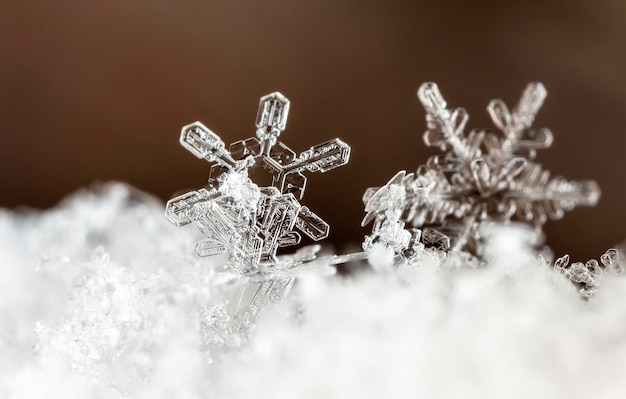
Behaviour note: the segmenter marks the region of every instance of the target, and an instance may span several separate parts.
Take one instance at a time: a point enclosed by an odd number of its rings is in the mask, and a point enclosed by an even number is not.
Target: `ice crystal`
[[[194,223],[207,238],[196,244],[196,253],[204,257],[222,254],[228,255],[227,266],[240,274],[236,284],[225,294],[226,300],[207,309],[201,327],[208,347],[216,354],[240,347],[250,336],[257,318],[268,304],[281,302],[287,295],[295,281],[295,273],[317,265],[317,272],[327,272],[340,257],[324,258],[314,262],[321,247],[316,245],[303,248],[292,255],[276,256],[277,248],[299,244],[301,240],[300,232],[316,241],[326,238],[329,232],[328,224],[298,201],[303,196],[307,180],[303,172],[325,172],[346,164],[350,154],[350,147],[337,138],[315,146],[298,155],[278,139],[286,124],[290,103],[284,96],[276,92],[261,98],[256,123],[256,136],[232,144],[227,151],[219,136],[199,122],[183,127],[179,142],[193,154],[215,164],[211,167],[208,187],[186,193],[170,200],[166,206],[165,218],[176,226]],[[256,178],[254,183],[248,174]]]
[[[569,255],[565,255],[557,259],[552,265],[557,270],[579,288],[579,291],[583,297],[588,297],[592,296],[596,293],[601,279],[604,273],[609,273],[615,275],[622,275],[626,266],[626,259],[623,254],[617,249],[613,248],[606,251],[600,258],[600,263],[595,259],[591,259],[584,263],[580,262],[570,263],[570,259]]]
[[[184,147],[198,157],[215,164],[211,167],[208,187],[186,193],[168,201],[166,209],[166,219],[177,226],[194,223],[207,238],[196,245],[196,253],[201,256],[228,254],[230,266],[246,274],[263,273],[278,269],[290,268],[310,259],[308,255],[301,259],[292,257],[282,261],[276,255],[278,248],[299,244],[301,240],[299,231],[316,241],[328,237],[329,227],[326,222],[298,201],[303,196],[307,180],[303,172],[325,172],[346,164],[350,154],[350,147],[337,138],[312,147],[298,155],[277,139],[285,128],[290,102],[281,94],[276,92],[261,98],[256,123],[256,136],[232,144],[227,151],[224,143],[215,133],[199,122],[183,127],[180,142]],[[256,183],[248,177],[249,173],[254,175]],[[260,180],[269,177],[264,185]]]
[[[539,232],[547,219],[560,219],[565,212],[579,205],[595,205],[601,192],[594,181],[571,182],[559,177],[550,178],[550,172],[534,161],[538,149],[548,148],[552,142],[552,134],[547,128],[533,129],[532,123],[547,94],[542,83],[532,83],[527,86],[517,106],[510,111],[502,100],[492,100],[487,109],[497,130],[473,130],[466,134],[464,129],[469,117],[463,108],[449,108],[435,83],[425,83],[419,89],[418,96],[426,111],[427,130],[424,134],[425,145],[439,147],[444,153],[432,157],[414,173],[399,172],[384,187],[368,189],[363,198],[367,214],[362,223],[363,227],[374,219],[373,233],[366,237],[363,246],[368,250],[376,241],[392,247],[397,254],[409,258],[420,245],[447,251],[463,251],[480,258],[483,252],[481,226],[488,222],[522,221],[531,225]],[[406,223],[413,228],[405,229]]]

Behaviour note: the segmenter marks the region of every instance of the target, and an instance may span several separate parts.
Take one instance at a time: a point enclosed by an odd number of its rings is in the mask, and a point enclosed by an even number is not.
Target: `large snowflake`
[[[286,127],[290,101],[281,94],[276,92],[261,98],[256,121],[256,136],[232,144],[228,150],[218,135],[199,122],[184,126],[180,138],[180,144],[197,157],[212,163],[208,187],[186,193],[167,202],[165,218],[176,226],[194,224],[206,237],[196,244],[196,253],[201,256],[225,254],[228,258],[227,269],[236,271],[229,293],[232,297],[208,310],[202,329],[209,344],[225,350],[239,347],[248,337],[258,316],[268,304],[283,301],[295,281],[295,274],[303,269],[315,267],[320,271],[335,272],[328,265],[345,261],[343,257],[330,256],[315,262],[320,245],[307,246],[290,255],[276,256],[278,248],[299,244],[302,233],[316,241],[328,237],[329,226],[326,222],[299,202],[303,195],[307,180],[303,172],[325,172],[347,164],[351,148],[339,139],[334,139],[312,147],[298,155],[277,139]]]
[[[304,193],[306,182],[305,172],[324,172],[347,164],[351,148],[339,139],[334,139],[312,147],[298,156],[292,150],[277,139],[285,128],[290,104],[282,94],[276,92],[261,98],[256,123],[256,136],[232,144],[228,151],[223,141],[207,127],[198,122],[183,127],[179,142],[194,155],[215,164],[211,167],[209,187],[187,193],[168,201],[165,216],[172,223],[178,226],[194,223],[207,238],[197,244],[196,251],[201,257],[227,253],[229,266],[247,274],[266,273],[283,264],[276,256],[277,248],[298,244],[301,239],[300,232],[316,241],[327,237],[329,230],[328,224],[299,202]],[[255,183],[250,179],[249,173],[255,173]],[[308,253],[301,262],[315,256]],[[288,264],[294,263],[291,257]]]
[[[366,250],[378,241],[390,247],[399,255],[411,257],[419,246],[435,247],[443,250],[464,251],[480,258],[482,250],[480,229],[487,222],[523,221],[539,230],[548,219],[560,219],[565,212],[579,205],[595,205],[601,192],[594,181],[573,182],[553,176],[534,160],[538,149],[548,148],[552,142],[552,134],[547,128],[533,129],[532,123],[548,92],[541,83],[531,83],[526,87],[517,106],[510,110],[502,100],[492,100],[487,109],[497,130],[473,130],[466,134],[464,130],[469,116],[463,108],[449,108],[435,83],[425,83],[419,89],[418,96],[426,111],[427,131],[423,134],[426,145],[439,147],[444,153],[432,157],[414,173],[399,172],[384,187],[368,189],[363,198],[367,214],[363,221],[363,226],[374,220],[373,233],[365,238],[364,245]],[[407,223],[414,227],[409,230],[404,229]]]

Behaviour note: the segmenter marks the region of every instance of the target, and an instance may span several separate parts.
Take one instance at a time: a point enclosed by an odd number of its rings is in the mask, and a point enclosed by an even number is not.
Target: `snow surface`
[[[223,304],[238,278],[217,270],[211,262],[193,255],[196,228],[174,228],[163,219],[164,204],[123,184],[109,184],[79,193],[48,212],[14,212],[0,209],[0,398],[252,398],[419,398],[568,398],[626,398],[626,280],[606,275],[598,294],[588,301],[581,299],[574,286],[559,273],[538,263],[529,249],[529,234],[519,229],[498,229],[487,252],[492,262],[485,268],[470,268],[423,253],[418,266],[388,267],[392,257],[380,247],[373,252],[376,273],[369,266],[348,277],[301,276],[286,301],[264,311],[250,340],[237,350],[223,351],[207,344],[205,322]]]

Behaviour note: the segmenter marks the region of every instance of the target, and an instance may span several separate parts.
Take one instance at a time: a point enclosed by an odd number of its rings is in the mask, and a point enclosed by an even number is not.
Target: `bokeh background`
[[[469,127],[491,127],[485,109],[490,98],[499,97],[514,106],[527,81],[542,81],[550,93],[535,125],[549,127],[556,137],[553,147],[540,153],[537,159],[555,174],[578,180],[595,179],[604,191],[597,208],[580,208],[545,226],[549,243],[557,254],[568,252],[580,260],[599,256],[604,250],[626,238],[624,158],[626,146],[626,5],[621,1],[427,1],[325,0],[319,1],[149,0],[56,1],[0,0],[0,207],[51,207],[70,192],[98,181],[122,180],[163,199],[205,184],[209,166],[177,145],[180,127],[199,119],[228,143],[252,136],[259,96],[278,90],[292,100],[288,126],[281,139],[297,152],[335,136],[353,146],[351,164],[324,175],[311,176],[303,202],[332,225],[330,241],[340,250],[359,243],[369,229],[358,227],[364,212],[360,197],[367,187],[383,184],[400,169],[413,170],[435,152],[423,146],[424,112],[414,93],[423,81],[436,81],[451,106],[464,106],[470,114]]]

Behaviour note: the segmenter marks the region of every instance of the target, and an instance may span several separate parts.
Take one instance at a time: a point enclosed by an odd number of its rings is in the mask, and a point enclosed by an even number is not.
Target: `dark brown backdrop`
[[[304,202],[332,225],[331,241],[340,246],[359,242],[367,230],[357,227],[363,214],[360,198],[366,187],[383,183],[399,169],[413,170],[431,154],[422,144],[423,111],[414,93],[422,81],[436,81],[452,106],[463,106],[470,112],[470,127],[489,127],[485,106],[493,96],[513,104],[528,81],[541,80],[550,93],[536,124],[552,128],[556,143],[538,157],[547,168],[570,179],[596,179],[604,192],[597,208],[575,210],[561,221],[547,225],[548,240],[557,253],[570,252],[577,258],[590,258],[626,237],[624,157],[626,122],[626,7],[623,2],[551,1],[508,2],[331,0],[325,1],[143,0],[67,1],[1,0],[0,5],[0,206],[48,207],[73,190],[95,181],[122,180],[165,198],[184,189],[199,187],[207,180],[208,164],[196,159],[177,144],[180,126],[200,119],[229,143],[252,135],[258,97],[278,89],[292,101],[291,115],[282,140],[298,152],[337,135],[354,147],[350,166],[310,178]]]

